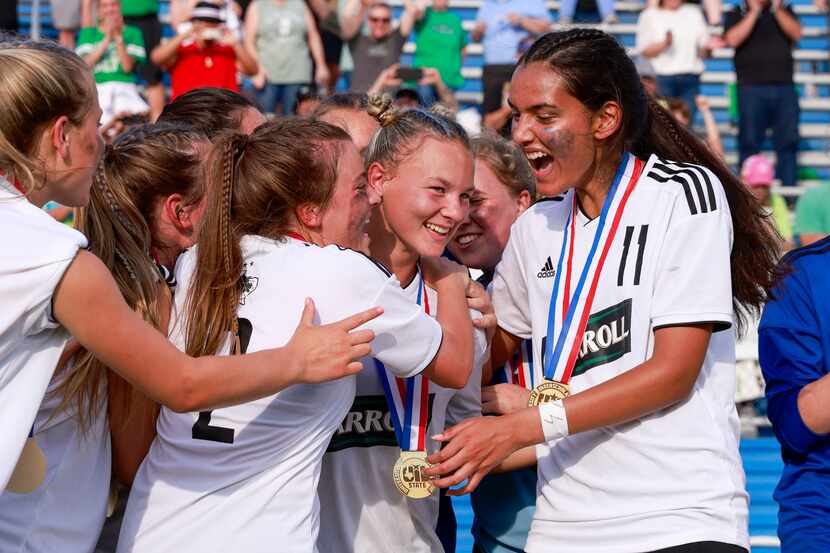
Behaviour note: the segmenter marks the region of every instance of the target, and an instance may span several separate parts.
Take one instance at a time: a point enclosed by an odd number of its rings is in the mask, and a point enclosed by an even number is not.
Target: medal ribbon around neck
[[[382,384],[390,411],[390,415],[398,442],[402,451],[425,451],[426,426],[428,418],[429,402],[429,380],[422,374],[406,378],[400,378],[389,372],[379,360],[374,359],[378,376]],[[425,313],[429,315],[430,310],[426,287],[421,270],[418,264],[417,274],[419,281],[417,301],[418,305],[423,305]]]
[[[494,371],[492,381],[492,385],[504,383],[518,385],[527,389],[532,390],[535,386],[534,370],[532,346],[530,340],[523,340],[513,357],[510,361],[506,362],[500,371]]]
[[[571,282],[573,266],[575,223],[577,203],[575,190],[570,193],[571,208],[567,219],[550,302],[544,357],[544,379],[568,384],[572,374],[597,288],[599,278],[628,200],[645,165],[641,160],[626,152],[617,171],[602,208],[593,242],[575,288],[571,296]],[[570,349],[565,356],[566,344],[570,344]],[[564,263],[566,275],[562,280]],[[561,304],[561,313],[555,308]],[[586,281],[590,285],[585,289]]]

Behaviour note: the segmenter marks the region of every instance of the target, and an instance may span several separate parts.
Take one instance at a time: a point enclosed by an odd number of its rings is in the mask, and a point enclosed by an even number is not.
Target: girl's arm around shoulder
[[[286,346],[242,356],[225,357],[209,356],[194,359],[180,352],[159,332],[128,307],[111,275],[100,260],[88,252],[80,251],[66,271],[53,296],[54,317],[85,347],[148,397],[178,412],[194,411],[236,404],[271,395],[292,384],[326,381],[357,373],[363,366],[358,360],[369,352],[369,343],[375,335],[370,331],[349,332],[376,317],[382,311],[373,309],[335,323],[317,327],[313,326],[314,306],[308,300],[300,324]]]

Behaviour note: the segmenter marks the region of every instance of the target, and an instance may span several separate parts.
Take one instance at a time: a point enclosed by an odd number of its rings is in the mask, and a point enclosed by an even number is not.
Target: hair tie
[[[390,95],[384,94],[382,95],[373,95],[368,98],[367,105],[367,110],[368,114],[376,119],[380,123],[381,127],[386,127],[394,124],[397,120],[400,113],[397,109],[393,107],[393,101]]]

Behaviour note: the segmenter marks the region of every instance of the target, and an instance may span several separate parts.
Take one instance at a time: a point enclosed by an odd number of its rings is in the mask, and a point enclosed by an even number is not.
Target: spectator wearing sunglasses
[[[354,63],[350,91],[364,93],[369,89],[383,70],[398,62],[405,43],[415,24],[415,8],[411,0],[404,0],[404,10],[397,29],[393,27],[391,6],[384,2],[373,2],[365,0],[349,0],[340,16],[340,25],[341,35],[348,43]],[[367,33],[361,32],[361,27],[365,17],[367,24]]]

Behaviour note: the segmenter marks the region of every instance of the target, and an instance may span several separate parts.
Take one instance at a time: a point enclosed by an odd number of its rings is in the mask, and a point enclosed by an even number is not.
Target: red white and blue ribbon
[[[429,416],[429,380],[422,374],[406,378],[400,378],[389,372],[379,360],[374,359],[378,376],[382,384],[390,411],[390,416],[401,451],[425,451],[426,427]],[[430,314],[429,304],[425,282],[419,264],[417,275],[419,282],[417,301],[418,305],[423,305],[426,314]]]
[[[634,189],[645,164],[634,156],[626,152],[618,168],[601,210],[594,239],[572,294],[575,221],[578,208],[575,191],[568,193],[569,209],[550,302],[546,340],[544,348],[544,377],[567,385],[573,371],[598,285],[599,278],[628,200]]]
[[[531,390],[536,386],[534,371],[532,341],[528,339],[522,341],[514,354],[512,359],[505,363],[503,367],[499,370],[494,371],[493,375],[492,384],[496,384],[505,383],[518,385]]]

